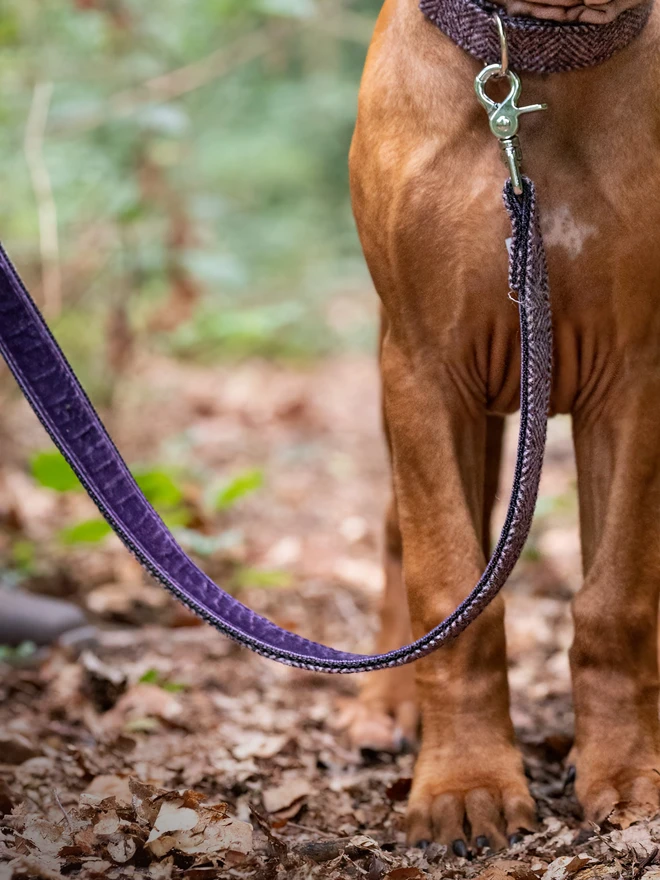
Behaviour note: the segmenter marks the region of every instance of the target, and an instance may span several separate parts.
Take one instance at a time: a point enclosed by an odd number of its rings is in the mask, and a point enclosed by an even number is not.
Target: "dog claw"
[[[462,839],[458,839],[453,841],[452,845],[452,849],[455,855],[461,858],[468,858],[468,851],[466,843]]]
[[[487,836],[480,836],[476,838],[476,845],[479,850],[484,850],[490,848],[490,842]]]
[[[415,847],[421,850],[426,850],[430,845],[430,841],[425,839],[423,839],[418,841],[415,845]]]
[[[509,846],[513,846],[519,843],[524,839],[524,834],[517,832],[509,836]]]
[[[567,769],[564,779],[562,789],[562,794],[566,794],[568,791],[574,784],[576,780],[576,769],[575,765],[570,765]]]

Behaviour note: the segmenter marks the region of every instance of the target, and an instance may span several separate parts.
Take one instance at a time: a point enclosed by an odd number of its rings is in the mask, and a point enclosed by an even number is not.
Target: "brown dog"
[[[585,580],[574,605],[575,641],[570,654],[576,715],[577,792],[588,819],[601,820],[620,799],[658,808],[659,771],[657,625],[660,571],[660,250],[655,241],[660,224],[660,10],[656,9],[640,39],[609,61],[589,70],[545,76],[523,75],[524,103],[547,102],[551,110],[526,117],[522,132],[526,170],[537,185],[548,254],[555,339],[553,412],[573,415]],[[503,418],[518,407],[520,359],[517,309],[507,298],[505,240],[510,233],[500,194],[506,173],[485,115],[473,94],[473,80],[481,66],[421,16],[416,0],[387,0],[378,22],[363,81],[351,161],[354,207],[364,251],[382,303],[381,365],[386,432],[391,449],[395,495],[387,520],[386,590],[378,649],[387,651],[429,631],[459,604],[482,574],[487,551],[490,514],[498,481]],[[506,846],[506,837],[534,826],[535,817],[509,715],[503,602],[499,599],[455,642],[409,668],[376,673],[367,681],[351,731],[357,745],[391,746],[395,729],[413,739],[420,709],[423,733],[408,810],[410,842],[437,840],[464,854],[466,823],[476,845]],[[598,9],[563,2],[539,4],[512,0],[508,12],[585,21],[607,21],[631,3],[615,1]]]

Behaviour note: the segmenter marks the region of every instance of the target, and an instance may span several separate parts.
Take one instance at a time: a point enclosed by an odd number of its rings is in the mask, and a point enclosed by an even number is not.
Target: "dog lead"
[[[543,461],[552,371],[551,317],[546,263],[533,183],[520,174],[520,152],[517,140],[518,116],[543,107],[517,107],[521,81],[509,67],[546,72],[574,69],[602,62],[639,35],[647,20],[651,5],[626,11],[610,25],[559,25],[505,17],[493,23],[494,7],[471,0],[422,0],[421,11],[457,44],[488,65],[474,82],[477,95],[488,113],[491,129],[500,141],[511,177],[504,187],[504,203],[513,226],[509,262],[509,284],[518,297],[521,347],[521,390],[520,427],[513,485],[505,521],[497,545],[479,582],[458,608],[427,635],[398,650],[373,656],[354,654],[326,647],[281,628],[252,611],[214,583],[181,548],[136,483],[4,250],[0,246],[0,351],[33,410],[113,530],[148,572],[186,606],[231,639],[270,659],[316,672],[358,673],[403,665],[425,656],[460,634],[498,594],[519,558],[531,527]],[[492,76],[508,77],[511,92],[502,104],[494,102],[485,94],[485,85]],[[558,28],[575,36],[574,40],[556,40]],[[509,37],[508,54],[504,26]]]

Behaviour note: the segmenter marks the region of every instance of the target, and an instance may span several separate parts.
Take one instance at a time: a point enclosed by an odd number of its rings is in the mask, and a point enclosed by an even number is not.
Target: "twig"
[[[273,51],[280,40],[289,36],[301,27],[288,26],[279,29],[274,40],[272,31],[260,30],[249,34],[237,40],[232,44],[216,50],[204,58],[150,79],[136,86],[118,92],[111,96],[102,110],[70,126],[51,128],[54,135],[76,135],[95,129],[111,120],[130,117],[147,105],[167,102],[193,91],[245,64]]]
[[[57,212],[50,178],[43,151],[45,133],[53,87],[52,82],[39,82],[34,87],[32,100],[24,135],[24,150],[37,205],[38,216],[44,312],[49,317],[57,317],[61,309],[62,301],[60,259]]]
[[[320,829],[308,826],[288,820],[286,824],[288,827],[292,827],[318,836],[333,839],[337,839],[338,835],[335,833],[326,832]]]
[[[305,29],[317,29],[337,38],[353,41],[366,46],[370,40],[373,29],[373,21],[368,17],[344,9],[340,13],[285,24],[276,29],[264,29],[252,32],[238,39],[231,45],[216,50],[204,58],[150,79],[136,86],[118,92],[111,96],[102,110],[71,125],[52,127],[51,132],[59,137],[77,135],[97,128],[114,118],[126,118],[134,115],[146,105],[167,102],[191,92],[231,72],[238,67],[269,54],[277,49],[281,41]]]
[[[68,826],[69,831],[73,836],[74,830],[70,818],[65,808],[62,803],[58,793],[56,789],[52,787],[52,793],[56,802],[62,813]]]

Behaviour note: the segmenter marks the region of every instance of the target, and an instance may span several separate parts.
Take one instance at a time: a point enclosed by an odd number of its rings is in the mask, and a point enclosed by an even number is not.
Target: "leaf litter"
[[[450,857],[441,844],[411,850],[405,843],[405,805],[413,773],[414,755],[354,754],[339,723],[341,706],[355,696],[355,680],[317,676],[273,664],[243,651],[193,619],[144,578],[113,537],[93,546],[57,546],[57,534],[70,522],[91,521],[95,512],[85,497],[40,487],[29,479],[24,463],[43,448],[44,440],[20,400],[8,406],[13,443],[0,471],[0,551],[9,534],[36,545],[36,562],[25,578],[27,588],[76,598],[98,627],[95,639],[81,651],[63,645],[23,663],[2,662],[0,681],[0,880],[71,877],[81,880],[201,880],[205,878],[419,880],[593,880],[597,878],[660,879],[660,821],[644,819],[622,803],[600,829],[582,823],[567,766],[573,726],[566,652],[571,636],[568,602],[581,581],[569,424],[553,421],[538,515],[526,554],[507,587],[512,712],[540,816],[540,829],[507,852],[482,854],[470,861]],[[212,499],[244,474],[259,474],[231,505],[205,505],[203,492],[185,484],[186,538],[211,576],[240,590],[240,599],[279,623],[344,649],[369,651],[373,643],[380,576],[380,518],[387,487],[385,456],[380,435],[376,371],[370,359],[346,356],[301,370],[251,362],[232,368],[203,369],[148,357],[132,380],[134,407],[126,406],[114,429],[120,446],[135,461],[165,460],[173,449],[177,464],[198,472]],[[515,437],[509,436],[507,459],[510,474]],[[265,576],[239,576],[242,569]]]

